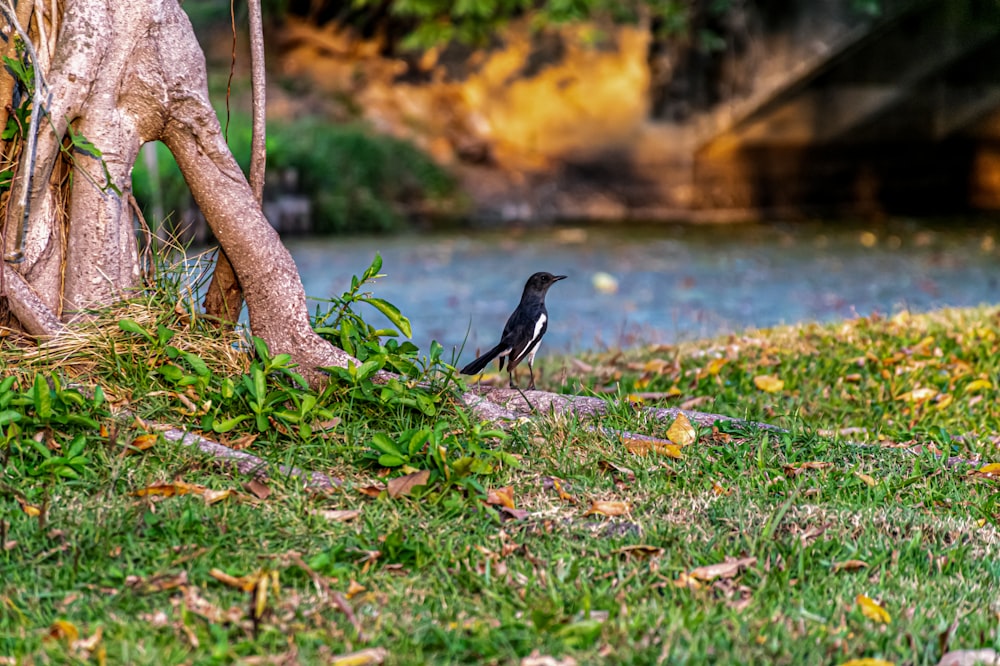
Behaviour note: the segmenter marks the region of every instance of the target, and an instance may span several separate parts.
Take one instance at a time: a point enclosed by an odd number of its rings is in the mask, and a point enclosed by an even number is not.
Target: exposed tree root
[[[342,480],[319,472],[302,470],[284,465],[275,465],[249,453],[238,451],[199,435],[181,430],[173,426],[164,424],[150,424],[152,428],[161,431],[165,439],[176,442],[184,446],[193,447],[231,467],[241,474],[263,480],[278,476],[302,479],[306,488],[322,490],[332,489],[342,485]]]

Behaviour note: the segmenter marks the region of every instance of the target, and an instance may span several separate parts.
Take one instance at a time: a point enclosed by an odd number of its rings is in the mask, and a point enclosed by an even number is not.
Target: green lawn
[[[57,357],[26,359],[10,351],[0,394],[0,522],[0,663],[377,663],[515,663],[532,654],[570,663],[722,663],[838,664],[869,657],[897,664],[936,664],[945,649],[998,648],[998,479],[975,471],[1000,458],[988,437],[1000,433],[996,386],[1000,319],[995,308],[783,328],[697,343],[540,362],[540,389],[605,396],[616,404],[602,421],[611,428],[665,437],[672,423],[651,421],[638,406],[679,406],[773,424],[783,430],[724,427],[700,430],[676,459],[665,449],[633,454],[625,440],[572,417],[538,418],[499,438],[453,405],[445,379],[428,391],[404,382],[389,391],[346,373],[320,396],[299,388],[279,358],[242,358],[221,338],[155,303],[109,314],[88,344]],[[333,492],[305,491],[295,479],[272,478],[264,490],[196,451],[145,435],[153,422],[186,426],[273,462],[321,471],[344,479]],[[426,468],[430,484],[390,497],[382,484]],[[348,662],[334,658],[363,648],[385,648]],[[369,360],[398,357],[369,345]]]

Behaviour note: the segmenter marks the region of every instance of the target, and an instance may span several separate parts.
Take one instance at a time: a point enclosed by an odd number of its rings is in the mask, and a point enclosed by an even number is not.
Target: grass
[[[631,454],[622,443],[573,418],[557,417],[522,425],[503,440],[472,426],[441,385],[420,410],[342,376],[322,395],[304,391],[278,359],[233,353],[233,341],[181,314],[193,307],[169,288],[145,293],[102,316],[78,341],[46,356],[4,349],[4,375],[17,378],[7,393],[24,420],[4,422],[0,451],[0,663],[338,663],[333,657],[365,648],[384,647],[386,663],[514,663],[531,654],[588,663],[720,663],[841,664],[868,657],[899,664],[935,664],[946,649],[999,647],[997,599],[1000,553],[996,479],[967,464],[946,465],[944,455],[995,461],[998,311],[986,308],[783,328],[680,346],[639,349],[579,359],[548,359],[539,383],[550,390],[606,394],[766,421],[786,430],[701,431],[680,458]],[[344,487],[326,494],[304,490],[293,479],[271,478],[265,492],[197,452],[158,440],[140,453],[144,424],[159,421],[190,427],[267,459],[338,475]],[[270,408],[262,427],[253,417],[219,433],[211,428],[251,409],[254,366],[266,369]],[[410,431],[429,431],[404,464],[382,469],[374,440],[381,436],[406,449]],[[626,402],[607,419],[617,427],[664,437],[671,423],[650,422]],[[388,478],[430,469],[430,484],[393,498],[379,488]],[[874,600],[888,615],[877,621],[858,595]],[[81,457],[70,459],[67,451],[81,434],[87,443]],[[714,578],[699,568],[739,560]],[[67,419],[70,413],[92,420],[98,427]],[[197,490],[176,495],[176,480]]]

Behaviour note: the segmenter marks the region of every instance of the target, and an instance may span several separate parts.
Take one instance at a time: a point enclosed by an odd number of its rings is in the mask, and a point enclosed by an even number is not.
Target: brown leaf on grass
[[[255,441],[259,437],[258,433],[251,433],[226,441],[225,443],[228,447],[238,451],[248,449]]]
[[[602,460],[598,463],[598,467],[603,470],[618,474],[624,476],[627,481],[631,482],[635,480],[635,473],[631,469],[606,460]]]
[[[754,565],[757,561],[757,557],[748,557],[739,559],[728,559],[724,562],[716,564],[698,567],[690,571],[687,575],[692,578],[703,581],[710,581],[721,578],[724,579],[732,578],[746,568]]]
[[[668,429],[666,434],[670,441],[680,446],[687,446],[697,441],[697,432],[690,422],[687,416],[681,413],[676,418]]]
[[[101,641],[103,634],[103,626],[98,626],[93,634],[89,637],[73,641],[70,648],[83,660],[88,660],[92,652],[97,648]]]
[[[712,484],[712,489],[715,494],[721,496],[727,496],[732,493],[732,489],[724,487],[717,482],[713,481]]]
[[[852,659],[842,663],[838,666],[895,666],[894,662],[889,661],[877,658],[869,658]]]
[[[523,520],[531,513],[528,511],[523,509],[519,509],[502,506],[500,509],[500,513],[501,517],[505,516],[515,520]]]
[[[261,500],[266,500],[273,491],[265,483],[257,479],[252,479],[242,485],[242,487],[257,498]]]
[[[867,596],[860,594],[856,596],[856,602],[862,614],[874,622],[883,624],[891,622],[891,616],[882,606]]]
[[[378,647],[376,648],[369,648],[345,654],[334,656],[328,663],[332,666],[377,666],[384,663],[390,653],[384,648]]]
[[[616,501],[610,501],[594,500],[590,508],[583,515],[588,516],[598,514],[608,516],[619,516],[627,514],[630,509],[628,502]]]
[[[513,509],[515,505],[513,497],[514,491],[512,485],[499,488],[494,488],[489,490],[485,502],[489,505],[497,505]]]
[[[367,589],[364,585],[359,584],[358,582],[353,579],[352,578],[349,582],[348,588],[345,594],[346,598],[350,599],[359,594]]]
[[[833,463],[828,462],[810,461],[811,462],[795,463],[784,465],[784,470],[787,476],[792,477],[796,476],[806,470],[819,470],[833,467]]]
[[[160,438],[159,433],[148,433],[137,436],[133,439],[130,445],[123,450],[122,455],[131,455],[148,450],[155,445]]]
[[[182,571],[179,573],[167,573],[157,574],[144,579],[134,575],[126,577],[125,582],[126,586],[141,594],[150,594],[175,589],[188,584],[188,577],[186,571]]]
[[[416,472],[399,477],[395,477],[389,480],[386,489],[390,497],[395,498],[408,495],[416,488],[427,485],[431,473],[427,470],[421,470]]]
[[[229,497],[232,493],[231,489],[218,490],[206,489],[202,494],[205,501],[209,505],[217,503]]]
[[[357,492],[370,497],[378,497],[386,488],[385,484],[378,482],[369,485],[356,488]]]
[[[658,557],[664,553],[664,549],[656,546],[640,544],[621,547],[615,550],[614,553],[623,556],[628,559],[642,559]]]
[[[677,459],[682,459],[681,447],[674,443],[669,441],[650,437],[627,434],[620,434],[620,440],[628,451],[635,455],[645,456],[652,452],[669,457]]]
[[[324,509],[315,511],[314,514],[319,516],[331,522],[348,522],[355,519],[361,515],[361,509],[343,510]]]
[[[835,563],[834,562],[832,569],[833,573],[837,573],[841,571],[846,571],[851,572],[866,568],[869,566],[866,562],[859,560],[854,559]]]
[[[185,607],[188,611],[197,615],[214,624],[230,623],[234,624],[240,621],[245,614],[239,606],[233,606],[225,610],[204,598],[195,586],[186,586],[184,590],[183,602]]]
[[[986,476],[1000,476],[1000,463],[990,463],[974,471],[978,474]]]

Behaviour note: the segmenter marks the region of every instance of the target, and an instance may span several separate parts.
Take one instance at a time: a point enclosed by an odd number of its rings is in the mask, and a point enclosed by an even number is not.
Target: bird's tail
[[[467,375],[474,375],[479,373],[494,359],[508,348],[506,344],[500,343],[489,351],[483,354],[462,368],[460,372]]]

